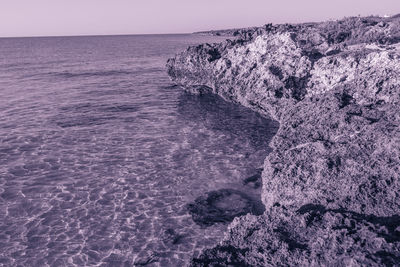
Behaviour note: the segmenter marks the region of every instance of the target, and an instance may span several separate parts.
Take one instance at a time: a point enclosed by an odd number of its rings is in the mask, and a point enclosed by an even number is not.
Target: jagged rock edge
[[[221,45],[214,46],[206,45],[191,48],[186,52],[195,53],[196,58],[194,64],[199,63],[198,72],[192,70],[186,73],[176,73],[174,68],[176,58],[168,61],[168,72],[171,77],[190,91],[202,94],[212,92],[218,94],[227,100],[237,102],[253,109],[263,114],[270,114],[281,123],[285,115],[283,112],[279,112],[279,107],[274,109],[273,105],[279,103],[270,103],[269,108],[257,101],[244,101],[239,97],[249,97],[227,91],[219,90],[217,78],[212,77],[209,72],[211,68],[209,64],[219,60],[223,57],[222,53],[226,52],[226,47],[230,47],[253,42],[259,36],[266,32],[261,30],[261,34],[256,31],[250,34],[245,33],[246,37],[241,40],[225,42],[221,50]],[[346,38],[352,35],[339,33],[338,36],[328,37],[328,43],[340,43],[333,48],[331,44],[325,47],[321,46],[315,51],[315,45],[310,47],[313,49],[304,48],[301,52],[306,55],[309,59],[309,63],[312,67],[300,77],[296,76],[287,76],[285,84],[290,84],[281,92],[274,92],[275,96],[280,97],[286,94],[284,101],[289,102],[290,108],[284,109],[285,113],[292,115],[293,110],[302,108],[295,105],[296,101],[309,101],[311,105],[316,104],[309,100],[315,98],[313,95],[307,95],[302,92],[291,92],[290,89],[299,87],[299,80],[304,79],[310,80],[310,73],[314,68],[314,64],[319,62],[320,58],[335,57],[341,54],[340,50],[345,50],[342,54],[347,53],[355,55],[355,61],[362,59],[366,51],[369,56],[369,50],[379,53],[379,49],[382,49],[378,45],[372,46],[366,45],[364,40],[358,43],[352,39],[346,43]],[[369,96],[356,96],[349,94],[347,86],[344,82],[347,78],[340,77],[337,86],[328,90],[321,92],[314,92],[317,98],[331,91],[335,91],[338,109],[343,109],[349,106],[356,109],[369,105],[379,105],[379,101],[385,101],[393,105],[398,103],[398,98],[390,99],[388,95],[383,94],[383,99],[373,99],[372,103],[367,102],[372,98]],[[369,210],[364,207],[348,205],[338,202],[331,205],[327,199],[326,204],[323,209],[348,208],[350,212],[359,212],[380,215],[380,216],[387,215],[397,216],[399,207],[395,205],[394,206],[382,211],[374,207]],[[274,27],[266,25],[265,30],[273,34],[281,34],[285,40],[290,43],[290,39],[297,39],[292,33],[287,34],[287,29],[292,29],[298,27],[287,25]],[[291,151],[308,147],[319,146],[320,142],[324,146],[327,140],[322,136],[314,136],[312,142],[307,143],[297,144],[290,147]],[[396,44],[400,39],[396,36],[389,40],[379,39],[375,38],[375,43],[379,44],[383,43],[394,44],[394,48],[397,52],[398,48]],[[337,168],[340,164],[341,159],[328,159],[328,169],[332,169]],[[295,207],[299,208],[315,203],[296,203],[293,205],[289,201],[282,206],[287,206],[289,209]],[[281,205],[278,201],[262,199],[269,209],[273,209],[273,206]],[[383,28],[387,22],[376,22],[376,19],[365,19],[367,25],[369,23],[373,26],[381,24]],[[282,74],[277,70],[272,68],[272,74],[278,77],[279,80],[283,80]],[[363,117],[373,123],[378,122],[382,117],[377,118]],[[347,50],[342,46],[354,43],[356,43],[355,47]],[[346,110],[347,114],[363,114],[356,111],[355,113],[351,110]],[[378,88],[374,94],[377,95],[382,92],[383,88]],[[331,101],[335,101],[332,94],[327,98]],[[368,105],[360,105],[360,99]],[[381,87],[381,82],[377,82],[376,87]],[[257,68],[257,66],[250,66],[250,70]],[[398,83],[394,83],[395,88],[398,88]],[[274,138],[274,142],[278,137],[279,133]],[[273,145],[273,150],[279,149]],[[270,173],[264,172],[264,177]],[[299,55],[300,60],[304,55]],[[283,27],[285,30],[278,30]],[[357,53],[362,53],[359,57]],[[275,196],[275,200],[280,198]],[[364,18],[358,18],[359,21]],[[360,125],[365,126],[362,122]],[[266,162],[268,165],[269,158]],[[354,84],[349,85],[354,87]],[[184,55],[181,59],[186,57]],[[320,55],[325,54],[325,56]]]

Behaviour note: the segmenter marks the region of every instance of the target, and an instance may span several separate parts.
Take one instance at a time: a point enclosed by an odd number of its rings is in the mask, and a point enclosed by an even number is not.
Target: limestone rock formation
[[[364,18],[356,17],[333,22],[313,23],[294,25],[269,25],[240,32],[238,38],[221,44],[206,44],[190,48],[167,62],[168,73],[175,82],[191,92],[201,94],[214,93],[276,119],[281,125],[271,144],[273,152],[266,158],[262,175],[262,200],[266,208],[264,216],[255,217],[247,216],[235,221],[231,229],[243,229],[238,232],[231,232],[221,246],[205,252],[199,260],[231,259],[239,262],[243,260],[240,255],[247,255],[243,264],[253,265],[274,264],[291,265],[296,263],[305,265],[354,264],[369,265],[390,264],[399,260],[399,246],[398,231],[383,225],[400,214],[400,18],[396,16],[391,18],[369,17]],[[305,207],[322,207],[319,211],[318,220],[309,225],[295,226],[307,218],[297,212]],[[252,231],[264,240],[261,245],[245,236]],[[336,241],[328,241],[332,237],[340,238]],[[352,250],[348,244],[352,244],[356,247]],[[385,240],[381,231],[387,234]]]
[[[270,210],[263,215],[258,217],[250,215],[238,218],[230,225],[227,236],[221,244],[211,249],[205,250],[200,257],[192,259],[191,266],[398,266],[400,259],[400,216],[383,217],[369,216],[343,210],[328,210],[318,205],[307,205],[295,212],[276,207]]]

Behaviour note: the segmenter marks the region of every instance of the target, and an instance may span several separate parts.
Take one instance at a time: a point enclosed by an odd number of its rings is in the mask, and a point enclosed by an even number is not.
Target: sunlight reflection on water
[[[223,235],[227,225],[219,224],[206,228],[195,225],[185,206],[208,191],[224,188],[244,190],[257,197],[259,189],[243,186],[243,179],[253,174],[261,165],[268,151],[268,142],[277,129],[277,124],[242,107],[227,103],[214,96],[193,96],[172,85],[165,73],[164,65],[167,58],[188,45],[211,40],[213,37],[182,35],[165,36],[78,37],[62,38],[0,39],[0,47],[6,56],[0,59],[0,160],[0,228],[0,263],[6,265],[43,266],[85,265],[130,266],[135,262],[166,266],[181,266],[204,247],[215,244]]]

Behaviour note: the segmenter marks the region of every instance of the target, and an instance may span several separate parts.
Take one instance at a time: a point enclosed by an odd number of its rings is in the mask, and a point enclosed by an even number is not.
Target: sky
[[[259,26],[269,23],[289,23],[318,21],[330,19],[338,19],[348,16],[357,16],[395,14],[400,13],[400,0],[240,0],[0,0],[0,37],[33,36],[103,35],[124,34],[187,33],[206,30]]]

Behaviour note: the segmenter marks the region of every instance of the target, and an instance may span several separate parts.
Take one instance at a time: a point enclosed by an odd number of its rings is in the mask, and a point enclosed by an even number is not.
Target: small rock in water
[[[181,234],[176,232],[174,229],[170,228],[166,229],[168,230],[165,230],[161,237],[163,242],[166,244],[170,244],[174,245],[179,244],[184,237],[185,236]]]
[[[248,213],[259,214],[263,212],[261,203],[258,203],[242,192],[231,189],[220,189],[220,190],[208,192],[206,195],[198,197],[195,202],[188,205],[189,213],[192,215],[193,221],[202,226],[210,226],[216,223],[224,223],[231,222],[235,217],[244,215]]]
[[[261,176],[263,169],[261,168],[259,169],[257,169],[257,173],[256,174],[246,178],[243,180],[243,184],[246,185],[250,185],[254,188],[256,189],[260,187],[262,183]]]
[[[159,261],[159,257],[158,257],[157,253],[153,252],[148,255],[141,257],[137,258],[134,263],[134,266],[145,266],[152,263],[157,262]]]

